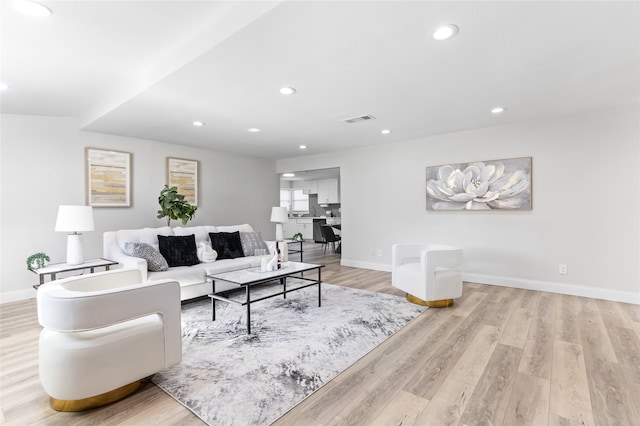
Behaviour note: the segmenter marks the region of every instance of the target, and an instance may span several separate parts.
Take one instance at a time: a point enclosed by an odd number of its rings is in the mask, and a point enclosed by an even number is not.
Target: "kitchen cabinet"
[[[333,204],[340,203],[338,182],[338,178],[329,178],[327,179],[321,179],[317,181],[318,199],[318,204]]]
[[[297,228],[297,224],[296,220],[290,218],[287,222],[283,224],[283,237],[288,239],[292,238],[294,234],[298,232]]]
[[[305,240],[309,240],[313,238],[313,218],[307,218],[305,219],[297,219],[297,232],[302,233]]]
[[[313,194],[317,194],[318,192],[317,180],[306,180],[302,182],[303,193],[308,195]]]
[[[313,239],[313,218],[289,218],[288,222],[283,224],[283,232],[284,238],[291,239],[295,233],[302,233],[304,239],[309,240]]]

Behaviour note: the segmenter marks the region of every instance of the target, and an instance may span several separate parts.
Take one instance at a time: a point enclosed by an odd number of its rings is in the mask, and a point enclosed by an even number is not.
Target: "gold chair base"
[[[51,397],[50,402],[52,408],[57,411],[68,412],[73,412],[82,411],[99,407],[115,402],[128,396],[134,393],[146,385],[150,381],[153,376],[150,376],[145,378],[123,386],[108,392],[98,395],[78,400],[62,400]]]
[[[440,308],[449,307],[453,305],[453,299],[447,299],[431,301],[425,301],[408,293],[407,292],[406,299],[410,302],[418,305],[431,307],[434,308]]]

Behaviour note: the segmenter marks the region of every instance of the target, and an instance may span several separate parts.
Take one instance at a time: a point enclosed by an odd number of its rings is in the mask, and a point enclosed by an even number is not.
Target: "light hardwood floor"
[[[278,420],[275,425],[567,425],[640,425],[640,306],[532,291],[465,283],[464,295],[452,308],[428,310],[396,334]],[[33,300],[0,305],[0,424],[16,425],[203,425],[197,417],[152,384],[133,396],[103,408],[81,413],[59,413],[52,410],[38,380],[38,325],[35,304]],[[389,273],[341,267],[337,255],[322,256],[319,246],[305,245],[305,261],[324,263],[323,282],[399,295],[404,295],[391,287]]]

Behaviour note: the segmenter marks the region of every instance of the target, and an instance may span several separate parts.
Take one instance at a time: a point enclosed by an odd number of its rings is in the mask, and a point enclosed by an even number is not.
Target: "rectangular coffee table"
[[[215,300],[246,306],[247,312],[247,334],[251,334],[251,304],[263,300],[281,295],[286,299],[287,293],[291,292],[315,285],[318,285],[318,306],[321,307],[321,269],[324,265],[289,261],[285,263],[282,269],[270,272],[261,272],[259,267],[245,269],[221,273],[215,273],[207,276],[212,280],[213,288],[213,293],[208,295],[211,299],[212,309],[212,321],[216,320],[215,307]],[[245,296],[244,301],[233,300],[226,297],[222,296],[222,292],[216,294],[215,285],[216,281],[224,281],[230,283],[235,284],[240,288],[245,287]],[[282,285],[282,291],[255,299],[251,299],[251,286],[279,280]],[[297,276],[294,278],[302,280],[310,281],[310,283],[294,287],[296,288],[287,289],[287,278],[297,274],[313,270],[317,270],[317,279],[313,279],[308,277]],[[225,289],[225,293],[229,291]]]

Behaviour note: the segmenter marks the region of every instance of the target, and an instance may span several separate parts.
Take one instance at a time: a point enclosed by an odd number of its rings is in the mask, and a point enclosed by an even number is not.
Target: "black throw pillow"
[[[234,232],[227,232],[209,233],[212,247],[218,254],[217,260],[226,259],[231,259],[245,256],[243,250],[239,231]]]
[[[166,236],[158,235],[159,251],[166,260],[169,266],[169,267],[182,266],[190,266],[200,263],[197,254],[197,249],[195,241],[195,235],[182,236]]]

